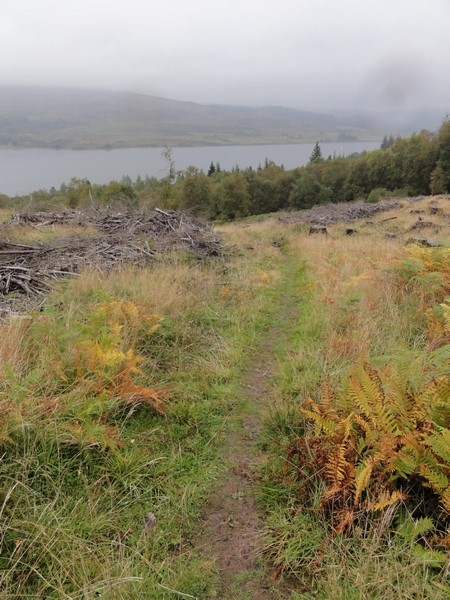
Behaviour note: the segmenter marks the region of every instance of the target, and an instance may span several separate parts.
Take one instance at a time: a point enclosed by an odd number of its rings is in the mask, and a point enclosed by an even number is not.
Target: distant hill
[[[384,133],[391,132],[374,118],[364,115],[344,115],[338,116],[274,106],[257,108],[240,106],[208,105],[178,101],[134,93],[52,88],[0,86],[0,147],[105,148],[157,146],[188,146],[242,144],[298,143],[316,141],[344,141],[380,139]]]

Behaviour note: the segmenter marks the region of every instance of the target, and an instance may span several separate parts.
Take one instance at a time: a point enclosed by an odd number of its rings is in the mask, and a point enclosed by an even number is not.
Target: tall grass
[[[324,509],[324,495],[327,491],[324,473],[310,471],[308,466],[316,451],[325,453],[325,447],[316,449],[309,433],[312,425],[298,411],[309,395],[316,399],[321,384],[326,381],[333,387],[338,386],[352,364],[366,359],[378,368],[393,364],[405,386],[418,393],[434,378],[448,375],[448,357],[443,313],[432,318],[433,303],[441,301],[447,285],[445,249],[435,251],[410,249],[383,237],[382,230],[365,230],[363,235],[347,238],[339,225],[330,229],[329,237],[308,236],[298,227],[284,233],[289,249],[298,261],[304,261],[307,267],[307,279],[298,292],[298,314],[287,337],[289,343],[279,358],[278,386],[281,396],[266,429],[265,444],[272,454],[266,469],[261,490],[261,499],[268,513],[267,550],[276,567],[275,574],[294,577],[300,590],[294,598],[445,598],[450,589],[446,586],[447,569],[442,554],[420,552],[427,534],[400,535],[398,525],[402,519],[415,523],[413,516],[398,502],[381,517],[373,515],[357,522],[344,537],[330,527],[329,514]],[[430,335],[433,331],[440,341],[430,347]],[[337,519],[334,526],[349,527]],[[408,223],[409,213],[399,218]],[[335,512],[342,509],[336,498]],[[432,319],[440,318],[440,326]]]
[[[266,326],[271,312],[269,291],[275,289],[275,275],[269,274],[279,257],[269,243],[261,243],[269,255],[237,256],[227,261],[198,262],[176,254],[155,263],[152,268],[124,267],[108,274],[95,269],[59,286],[42,312],[0,324],[1,412],[0,561],[0,596],[10,598],[159,598],[206,597],[214,587],[216,573],[208,558],[192,557],[187,540],[196,523],[206,490],[222,467],[216,452],[235,406],[239,405],[238,389],[239,373],[248,360],[248,348],[254,345]]]

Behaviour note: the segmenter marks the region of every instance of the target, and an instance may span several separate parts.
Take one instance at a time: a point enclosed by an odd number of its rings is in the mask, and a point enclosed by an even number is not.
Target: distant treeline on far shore
[[[321,203],[350,201],[360,199],[371,202],[386,197],[450,193],[450,120],[447,116],[436,134],[426,130],[406,138],[385,137],[379,150],[343,157],[323,157],[320,146],[316,144],[307,165],[290,170],[269,160],[256,169],[236,167],[230,171],[224,171],[219,164],[212,162],[207,174],[192,166],[178,172],[169,148],[163,153],[167,162],[167,175],[160,180],[153,177],[138,178],[133,182],[127,175],[120,181],[113,181],[103,186],[75,178],[58,189],[40,190],[24,197],[11,198],[0,194],[0,206],[23,209],[32,203],[33,209],[45,209],[66,206],[74,208],[100,203],[123,207],[128,205],[167,208],[185,210],[206,218],[228,220],[285,209],[303,209]]]

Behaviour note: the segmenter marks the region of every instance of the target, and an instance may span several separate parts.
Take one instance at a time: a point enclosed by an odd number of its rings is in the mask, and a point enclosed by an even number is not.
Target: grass
[[[357,223],[358,235],[346,237],[342,225],[332,226],[328,237],[309,236],[302,230],[268,219],[220,226],[233,248],[227,259],[195,262],[177,253],[158,260],[150,267],[124,267],[107,274],[95,269],[60,285],[51,296],[43,312],[0,323],[0,444],[2,452],[0,494],[0,596],[7,598],[163,599],[220,597],[220,578],[212,559],[193,551],[188,542],[197,529],[206,495],[222,471],[221,448],[244,412],[253,410],[240,397],[241,375],[254,356],[270,325],[277,331],[270,345],[277,364],[268,419],[259,446],[268,458],[261,474],[259,498],[266,522],[266,555],[273,572],[287,582],[293,600],[319,598],[420,599],[449,597],[444,571],[434,566],[432,556],[418,556],[415,535],[402,535],[397,525],[401,508],[389,509],[383,517],[362,519],[348,536],[334,535],[318,507],[322,490],[319,483],[307,511],[289,459],[289,448],[308,428],[298,409],[309,394],[315,396],[325,378],[336,384],[362,356],[378,367],[392,361],[418,386],[432,373],[445,374],[445,334],[439,315],[431,317],[427,307],[443,301],[430,286],[429,274],[418,271],[419,283],[400,278],[409,250],[403,246],[413,219],[411,208],[429,210],[429,198],[392,212],[396,219],[382,223],[391,213],[376,216],[371,224]],[[233,592],[238,599],[242,582],[263,578],[263,568],[236,576]],[[162,399],[164,413],[152,409],[156,397]],[[36,232],[20,230],[20,236],[31,242]],[[64,235],[67,229],[45,231],[43,236]],[[396,239],[385,239],[386,231],[395,227]],[[283,296],[288,298],[289,311],[280,311]],[[438,214],[435,223],[445,226],[445,216]],[[446,228],[438,234],[445,243]]]
[[[43,313],[1,324],[0,361],[5,375],[0,391],[0,401],[11,414],[2,444],[2,497],[0,549],[0,589],[4,597],[87,598],[159,598],[206,597],[216,580],[215,567],[206,560],[191,558],[185,542],[195,529],[206,491],[222,468],[217,450],[238,404],[239,374],[249,359],[248,348],[254,347],[267,326],[270,313],[270,290],[276,286],[275,265],[280,253],[269,247],[268,256],[236,256],[230,261],[199,264],[174,255],[158,262],[150,269],[128,267],[106,274],[94,270],[62,285],[51,297]],[[165,413],[161,415],[142,405],[125,404],[108,390],[116,373],[113,353],[130,351],[140,356],[139,372],[132,376],[140,386],[170,387]],[[83,349],[91,338],[108,356],[98,355],[107,374],[89,370],[80,375],[80,344]],[[139,319],[133,322],[132,311],[121,323],[107,321],[116,306],[140,307]],[[158,328],[148,334],[140,322],[155,315]],[[149,511],[156,516],[156,527],[146,532],[143,519]],[[99,307],[108,305],[107,317],[100,317]],[[73,423],[79,425],[76,431],[66,428]],[[72,370],[78,360],[78,375]]]
[[[431,303],[433,295],[428,284],[415,283],[409,288],[398,280],[398,270],[411,252],[401,244],[408,234],[412,215],[404,208],[377,218],[396,216],[398,240],[385,239],[381,225],[357,224],[359,235],[348,238],[340,225],[329,228],[328,237],[307,236],[296,227],[284,232],[287,248],[306,268],[306,277],[298,291],[298,316],[283,337],[285,343],[277,350],[279,366],[275,388],[276,401],[261,444],[271,455],[263,474],[260,499],[267,516],[267,553],[281,577],[294,579],[294,598],[381,598],[445,598],[448,594],[447,571],[438,560],[435,564],[417,554],[417,544],[411,538],[403,539],[396,531],[400,509],[397,504],[389,522],[372,518],[354,528],[349,536],[335,535],[320,508],[323,489],[320,479],[312,486],[312,497],[307,505],[302,491],[302,466],[298,482],[289,451],[306,433],[308,425],[300,415],[299,408],[310,394],[314,397],[324,379],[338,384],[351,365],[363,358],[380,367],[387,363],[395,364],[405,379],[418,387],[433,376],[442,376],[446,370],[445,346],[441,331],[439,357],[432,359],[424,300]],[[417,206],[428,207],[430,199],[423,199]]]

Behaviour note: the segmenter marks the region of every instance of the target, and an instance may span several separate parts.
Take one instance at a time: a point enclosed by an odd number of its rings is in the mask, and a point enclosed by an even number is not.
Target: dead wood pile
[[[396,200],[388,200],[375,203],[353,202],[321,205],[317,205],[307,210],[286,213],[278,218],[280,222],[288,224],[303,223],[314,225],[331,225],[342,222],[348,222],[359,219],[371,217],[382,212],[401,207],[402,203]]]
[[[26,213],[14,214],[10,220],[0,226],[0,299],[4,299],[9,294],[46,295],[51,288],[50,280],[79,273],[85,266],[95,266],[101,269],[109,269],[124,262],[144,262],[161,253],[174,250],[191,252],[198,258],[222,255],[222,244],[217,235],[207,223],[182,213],[157,209],[153,211],[130,210],[114,214],[99,210],[83,213],[77,211]],[[99,236],[72,236],[47,243],[20,243],[17,239],[9,239],[8,232],[18,225],[24,226],[41,227],[54,224],[93,226],[99,231]],[[9,299],[2,305],[10,307]]]
[[[45,211],[32,212],[14,213],[9,220],[1,225],[2,229],[18,225],[45,226],[57,224],[70,225],[86,225],[88,220],[87,214],[73,210],[67,210],[60,212],[43,212]]]

